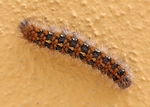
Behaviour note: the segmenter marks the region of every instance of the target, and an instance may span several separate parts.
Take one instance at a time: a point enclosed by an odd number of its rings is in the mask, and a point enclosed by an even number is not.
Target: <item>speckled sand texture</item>
[[[3,107],[136,107],[150,107],[150,103],[149,101],[150,97],[149,93],[150,93],[150,54],[150,0],[122,0],[120,1],[110,0],[105,1],[95,0],[25,0],[0,0],[0,59],[0,106]],[[22,35],[18,27],[20,23],[23,19],[33,17],[48,23],[52,23],[57,26],[64,27],[66,26],[73,31],[79,31],[86,37],[92,39],[100,47],[104,44],[110,54],[117,57],[121,61],[125,61],[128,66],[131,67],[131,72],[133,79],[133,83],[131,87],[125,90],[121,90],[110,80],[106,77],[101,75],[98,71],[83,63],[80,60],[71,58],[67,55],[63,55],[58,52],[49,50],[44,48],[40,48],[34,44],[30,43],[26,40],[22,38]]]

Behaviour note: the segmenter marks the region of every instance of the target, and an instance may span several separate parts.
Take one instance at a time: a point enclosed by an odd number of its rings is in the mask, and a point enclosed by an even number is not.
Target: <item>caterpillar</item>
[[[32,42],[40,46],[41,47],[45,47],[51,50],[56,50],[62,53],[65,53],[70,55],[71,57],[78,58],[84,62],[85,62],[93,68],[95,68],[99,70],[102,74],[106,74],[109,77],[116,83],[118,84],[118,85],[121,89],[125,89],[129,87],[132,83],[131,78],[128,71],[121,66],[121,64],[117,63],[114,59],[109,56],[104,52],[99,50],[99,49],[85,41],[80,37],[79,36],[77,32],[71,32],[67,29],[59,30],[57,30],[51,26],[43,25],[41,25],[35,24],[39,22],[37,21],[33,21],[29,19],[26,19],[22,21],[19,26],[20,30],[22,33],[24,38],[31,42]]]

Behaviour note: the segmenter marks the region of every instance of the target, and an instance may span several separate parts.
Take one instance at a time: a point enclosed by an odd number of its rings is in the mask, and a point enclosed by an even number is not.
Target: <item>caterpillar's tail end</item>
[[[19,26],[20,30],[23,35],[24,38],[28,38],[29,37],[29,33],[31,29],[30,29],[28,20],[23,20],[20,24]]]
[[[26,20],[24,20],[20,23],[19,27],[21,31],[25,28],[24,27],[28,25],[28,21]]]

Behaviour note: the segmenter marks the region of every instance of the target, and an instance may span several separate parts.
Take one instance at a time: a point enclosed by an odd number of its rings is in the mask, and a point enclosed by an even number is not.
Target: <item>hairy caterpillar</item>
[[[21,22],[19,26],[24,38],[25,38],[29,41],[34,43],[40,46],[41,47],[46,47],[51,50],[56,50],[62,53],[64,53],[68,54],[72,57],[78,58],[84,62],[85,62],[90,65],[92,66],[90,67],[97,68],[102,73],[107,75],[108,77],[112,78],[113,81],[118,84],[118,85],[121,89],[125,89],[129,87],[130,86],[132,82],[129,73],[123,68],[122,68],[121,64],[118,64],[114,59],[110,57],[102,51],[99,50],[99,49],[83,40],[79,36],[77,32],[71,32],[67,29],[60,30],[60,31],[50,26],[43,25],[41,26],[35,23],[29,19],[26,19]]]

